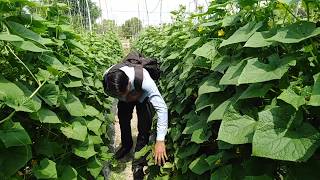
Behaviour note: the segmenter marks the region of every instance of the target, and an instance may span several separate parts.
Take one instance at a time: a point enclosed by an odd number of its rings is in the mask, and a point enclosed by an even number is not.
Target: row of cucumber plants
[[[172,179],[215,179],[319,179],[320,157],[319,147],[320,139],[320,63],[319,48],[320,42],[319,1],[304,0],[300,1],[282,1],[270,0],[266,1],[248,0],[219,0],[211,2],[207,10],[187,16],[184,7],[172,13],[175,21],[169,25],[146,29],[135,43],[135,47],[147,55],[161,59],[163,74],[160,82],[161,90],[169,107],[170,115],[169,133],[167,139],[169,162],[160,168],[154,165],[149,155],[149,178]],[[153,148],[145,148],[142,155]]]
[[[78,179],[104,179],[102,171],[105,161],[112,162],[112,154],[110,150],[111,135],[108,129],[114,118],[111,111],[111,100],[105,97],[102,85],[102,74],[107,67],[116,62],[123,56],[123,51],[117,35],[111,32],[104,35],[88,35],[75,33],[66,14],[68,10],[65,4],[57,3],[45,4],[38,2],[26,0],[0,0],[0,175],[1,179],[63,179],[67,180]]]

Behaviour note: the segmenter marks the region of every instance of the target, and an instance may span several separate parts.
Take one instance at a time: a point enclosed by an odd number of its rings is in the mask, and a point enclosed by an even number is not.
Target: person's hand
[[[166,160],[168,160],[167,154],[166,153],[165,142],[163,141],[156,141],[154,154],[155,158],[155,164],[158,164],[160,167],[162,163],[165,164]]]

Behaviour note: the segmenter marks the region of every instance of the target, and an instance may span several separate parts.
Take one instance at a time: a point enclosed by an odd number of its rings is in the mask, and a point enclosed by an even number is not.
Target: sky
[[[118,25],[122,24],[127,20],[133,17],[138,17],[143,23],[143,25],[157,25],[161,23],[166,23],[171,22],[171,18],[170,13],[171,11],[179,9],[179,4],[185,5],[188,11],[194,11],[197,3],[198,6],[206,6],[211,0],[93,0],[91,1],[95,2],[99,7],[101,3],[102,15],[102,19],[110,19],[115,20]],[[147,13],[147,8],[149,13],[149,19]],[[161,9],[161,1],[162,1],[162,12]],[[98,18],[98,22],[102,21]],[[159,17],[161,13],[161,18]]]

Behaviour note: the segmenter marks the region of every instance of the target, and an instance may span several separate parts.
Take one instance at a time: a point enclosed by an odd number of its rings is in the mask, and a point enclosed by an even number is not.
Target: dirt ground
[[[137,128],[137,118],[136,111],[134,108],[133,117],[131,121],[131,127],[134,145],[131,151],[127,156],[120,160],[119,165],[119,169],[111,172],[110,180],[133,180],[133,176],[131,168],[132,166],[132,161],[134,154],[134,149],[136,142],[136,138],[138,133]],[[115,149],[116,151],[120,148],[121,144],[121,135],[119,121],[118,117],[116,115],[115,120]],[[130,50],[131,45],[129,40],[122,40],[121,42],[124,49],[125,56]]]
[[[113,172],[112,171],[110,180],[133,180],[133,176],[131,168],[132,166],[132,160],[134,153],[134,149],[136,141],[137,133],[138,135],[137,126],[137,117],[136,112],[134,109],[133,116],[133,117],[131,121],[131,127],[134,144],[134,145],[131,151],[127,156],[120,160],[119,165],[120,169],[115,172]],[[120,148],[121,144],[121,135],[119,121],[117,116],[116,115],[115,124],[115,150],[117,150]]]

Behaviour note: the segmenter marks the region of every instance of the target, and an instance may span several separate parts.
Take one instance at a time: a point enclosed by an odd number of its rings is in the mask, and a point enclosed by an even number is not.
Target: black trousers
[[[124,147],[131,148],[133,144],[132,136],[131,131],[131,122],[133,110],[136,105],[137,116],[138,118],[138,132],[137,141],[135,149],[135,153],[141,150],[144,146],[148,144],[152,123],[152,106],[148,99],[145,99],[142,103],[138,102],[129,102],[119,101],[118,104],[118,115],[121,133],[121,138],[122,146]],[[135,165],[140,165],[145,164],[145,157],[137,160],[134,159],[133,163],[133,167]]]

